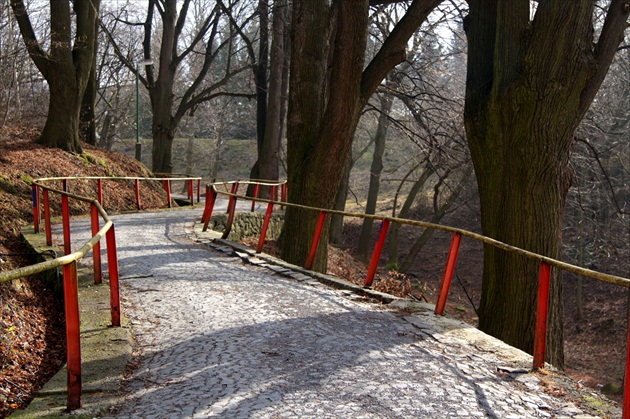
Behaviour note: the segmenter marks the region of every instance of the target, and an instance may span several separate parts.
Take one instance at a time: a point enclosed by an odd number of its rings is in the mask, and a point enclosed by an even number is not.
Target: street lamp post
[[[150,59],[146,59],[136,63],[135,71],[136,99],[136,133],[135,156],[136,160],[141,161],[141,145],[139,141],[139,133],[140,129],[139,120],[139,107],[140,109],[139,100],[139,69],[140,65],[147,66],[152,65],[153,61]]]

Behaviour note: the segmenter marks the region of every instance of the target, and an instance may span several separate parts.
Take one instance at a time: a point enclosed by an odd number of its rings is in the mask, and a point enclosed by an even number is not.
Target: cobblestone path
[[[137,343],[138,365],[124,388],[126,392],[114,416],[124,418],[207,418],[469,418],[590,417],[566,402],[546,395],[533,374],[514,375],[511,380],[497,373],[497,367],[508,363],[497,351],[481,349],[462,340],[444,340],[434,326],[423,329],[422,316],[410,324],[401,312],[322,286],[296,282],[265,269],[243,264],[241,260],[192,242],[186,237],[184,224],[201,215],[200,210],[114,216],[116,230],[124,311],[130,320]],[[85,240],[88,222],[80,221],[72,225],[73,240]]]

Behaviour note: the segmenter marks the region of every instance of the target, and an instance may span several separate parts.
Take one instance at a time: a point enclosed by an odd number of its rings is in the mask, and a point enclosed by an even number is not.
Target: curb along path
[[[415,314],[374,303],[348,292],[331,289],[313,281],[300,282],[279,275],[266,268],[247,265],[208,246],[191,242],[184,225],[201,216],[201,209],[113,216],[115,221],[124,309],[137,342],[137,367],[124,387],[125,392],[113,417],[152,418],[172,417],[271,418],[402,418],[495,417],[499,418],[590,417],[565,400],[554,398],[543,392],[537,376],[518,371],[529,367],[532,358],[453,320],[435,317],[421,304]],[[90,228],[88,222],[80,221],[72,224],[73,240],[81,240]]]

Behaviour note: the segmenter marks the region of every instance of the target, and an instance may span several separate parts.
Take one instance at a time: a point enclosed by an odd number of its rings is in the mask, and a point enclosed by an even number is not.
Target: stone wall
[[[228,240],[237,242],[246,237],[259,237],[263,223],[265,214],[262,212],[236,212]],[[278,238],[284,221],[284,212],[273,212],[271,218],[265,239],[273,240]],[[227,214],[223,213],[212,216],[209,223],[208,228],[220,232],[224,232],[227,221]]]

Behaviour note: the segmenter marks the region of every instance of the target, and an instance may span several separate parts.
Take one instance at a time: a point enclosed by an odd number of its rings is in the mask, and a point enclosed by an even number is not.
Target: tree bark
[[[529,1],[470,0],[470,13],[465,22],[469,52],[465,112],[466,131],[479,189],[483,234],[503,242],[554,258],[560,258],[563,209],[571,177],[569,160],[574,130],[589,106],[609,65],[627,20],[630,3],[626,0],[612,0],[600,39],[593,50],[593,2],[539,1],[534,20],[530,22]],[[536,293],[539,263],[486,245],[484,249],[484,266],[482,294],[479,310],[479,328],[531,354],[533,346]],[[561,281],[555,269],[552,278],[546,360],[562,368],[563,353]]]
[[[56,147],[70,152],[81,153],[82,150],[79,139],[79,128],[81,95],[74,79],[74,74],[66,71],[57,72],[53,70],[47,79],[50,91],[48,115],[43,129],[38,140],[39,143],[49,147]]]
[[[295,0],[293,6],[288,130],[288,174],[290,202],[321,208],[331,208],[338,189],[361,111],[378,86],[392,68],[404,60],[407,41],[440,0],[414,0],[370,63],[364,68],[367,35],[369,0],[351,2],[334,0],[330,6],[325,2]],[[303,264],[310,250],[310,243],[318,217],[316,213],[289,207],[286,212],[282,238],[282,258],[292,263]],[[314,265],[315,270],[325,270],[329,228],[325,227]]]
[[[172,147],[176,128],[171,125],[170,108],[167,103],[165,106],[161,105],[157,107],[161,112],[159,115],[154,113],[153,122],[152,167],[154,173],[163,173],[168,174],[173,172],[172,159]]]
[[[368,6],[367,0],[350,3],[335,0],[330,10],[324,2],[294,1],[292,52],[290,79],[289,127],[288,131],[289,201],[324,208],[331,208],[341,180],[340,173],[345,164],[359,117],[361,93],[360,85],[367,36]],[[310,248],[310,239],[315,229],[318,214],[299,209],[288,208],[285,217],[285,233],[290,226],[299,226],[300,240],[293,240],[297,235],[283,235],[282,255],[285,260],[298,264],[303,264]],[[326,245],[320,245],[314,264],[314,270],[326,271]],[[329,219],[324,230],[323,242],[327,242]],[[329,75],[328,70],[329,63],[333,69]],[[316,154],[315,149],[324,151]],[[321,34],[315,38],[314,33]]]
[[[79,136],[81,140],[88,144],[93,145],[97,145],[96,128],[96,120],[95,107],[97,96],[98,81],[96,75],[96,58],[98,47],[98,24],[96,20],[94,22],[95,27],[94,32],[95,35],[93,40],[94,46],[94,53],[92,57],[92,62],[87,84],[82,99],[80,117],[80,131]]]
[[[267,120],[268,81],[267,76],[267,72],[269,64],[269,0],[259,0],[257,12],[259,16],[259,42],[258,57],[257,61],[254,65],[254,79],[256,94],[256,121],[257,159],[250,172],[250,179],[260,179],[261,162],[261,158],[265,141],[265,136]],[[254,185],[248,186],[248,195],[253,195],[253,191]]]
[[[267,98],[266,119],[263,143],[259,150],[258,163],[258,178],[265,180],[279,180],[279,157],[282,134],[282,122],[284,118],[282,102],[283,98],[283,79],[285,59],[285,33],[288,27],[288,7],[285,1],[276,0],[274,7],[272,38],[268,93]],[[269,188],[262,188],[261,196],[269,196]]]

